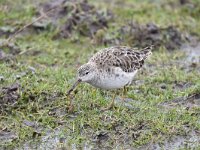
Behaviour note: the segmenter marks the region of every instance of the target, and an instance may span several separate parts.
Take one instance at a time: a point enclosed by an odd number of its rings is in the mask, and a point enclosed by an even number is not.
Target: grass
[[[1,143],[3,147],[19,147],[26,141],[39,139],[46,134],[49,130],[54,131],[61,127],[62,134],[58,137],[67,137],[68,143],[74,143],[80,145],[86,142],[93,143],[94,139],[99,140],[102,136],[105,146],[109,147],[118,143],[135,147],[141,147],[151,143],[161,143],[166,139],[174,137],[178,135],[187,135],[186,127],[190,130],[200,131],[199,116],[199,106],[189,109],[183,106],[177,106],[170,109],[164,109],[157,104],[166,101],[170,101],[176,98],[190,95],[195,93],[199,93],[200,85],[199,72],[196,68],[187,73],[187,66],[181,61],[184,57],[184,53],[180,51],[169,52],[161,48],[156,50],[153,54],[150,60],[146,62],[147,66],[143,70],[139,72],[136,78],[144,82],[143,84],[137,84],[129,88],[128,97],[134,99],[129,103],[132,108],[128,108],[123,105],[119,104],[112,110],[104,112],[100,112],[100,107],[105,107],[108,103],[110,92],[106,93],[96,89],[86,84],[82,84],[78,87],[74,99],[75,112],[71,114],[67,112],[67,107],[69,100],[65,95],[67,89],[71,86],[75,79],[77,67],[86,62],[88,57],[92,55],[96,49],[100,49],[102,46],[93,45],[89,38],[79,37],[79,43],[75,43],[68,39],[52,40],[53,32],[46,31],[39,33],[25,34],[16,38],[16,42],[20,48],[21,53],[15,56],[16,60],[0,63],[0,75],[4,77],[4,81],[1,81],[0,87],[5,87],[15,83],[19,83],[21,87],[19,91],[20,98],[14,107],[8,106],[6,111],[0,116],[0,130],[5,129],[14,133],[18,136],[14,141]],[[154,22],[160,26],[174,25],[184,32],[200,34],[198,14],[194,13],[200,8],[200,5],[192,11],[187,6],[177,7],[175,10],[168,6],[161,8],[159,4],[146,1],[128,0],[124,3],[128,5],[133,5],[133,8],[128,6],[124,8],[119,5],[112,5],[113,12],[117,16],[116,21],[118,25],[123,24],[125,20],[133,19],[141,23]],[[16,0],[15,2],[11,1],[0,1],[1,7],[8,5],[9,14],[6,9],[0,12],[0,26],[8,26],[23,25],[32,20],[35,4],[30,1]],[[31,126],[24,125],[24,119],[36,123],[43,129],[39,133]],[[190,87],[177,89],[174,84],[185,82],[190,83]],[[106,3],[100,2],[90,1],[100,8],[104,7]],[[20,74],[26,71],[26,74],[20,78],[15,77]],[[34,73],[30,70],[30,66],[36,68]],[[165,84],[165,89],[160,88],[161,84]],[[26,4],[18,6],[23,2]]]

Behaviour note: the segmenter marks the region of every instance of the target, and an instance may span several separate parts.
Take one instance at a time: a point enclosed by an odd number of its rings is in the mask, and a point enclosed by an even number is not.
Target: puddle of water
[[[80,147],[75,144],[71,144],[71,146],[68,142],[68,139],[66,138],[70,138],[69,136],[65,135],[65,131],[61,130],[65,128],[66,127],[61,127],[59,128],[53,132],[50,132],[48,133],[39,140],[31,140],[24,143],[21,147],[17,148],[14,149],[17,150],[69,150],[67,149],[74,150],[78,150]],[[81,149],[86,150],[91,150],[93,147],[90,145],[86,143],[81,147]]]
[[[117,98],[116,96],[114,103],[115,101],[115,105],[119,106],[117,107],[123,106],[129,109],[135,110],[139,110],[139,106],[140,106],[142,102],[138,100],[134,100],[131,98],[124,98],[124,100],[122,100],[122,97],[118,96]],[[106,100],[108,101],[108,105],[110,103],[112,98],[110,97],[106,97]]]
[[[19,148],[14,149],[16,150],[22,150],[37,149],[44,149],[49,150],[54,149],[61,148],[59,144],[60,144],[59,136],[59,132],[57,131],[50,133],[42,137],[40,141],[35,140],[37,141],[32,140],[27,142]]]
[[[133,103],[136,104],[140,103],[140,101],[137,101],[130,98],[125,98],[123,101],[122,98],[118,97],[115,99],[115,103],[118,105],[121,105],[127,107],[129,109],[138,109],[140,108],[134,107],[139,105],[134,105],[133,107]]]
[[[195,46],[194,47],[189,45],[185,45],[181,48],[186,52],[187,58],[186,56],[186,61],[192,63],[200,63],[200,43]]]
[[[164,150],[162,149],[169,150],[173,150],[186,149],[184,148],[189,149],[194,149],[198,147],[199,145],[200,147],[200,133],[193,131],[189,132],[186,136],[177,136],[173,138],[170,140],[165,140],[163,144],[154,144],[150,146],[149,145],[149,149],[156,150]]]
[[[18,138],[18,137],[15,133],[7,131],[0,131],[0,145],[6,142],[10,142],[13,141],[13,140]]]

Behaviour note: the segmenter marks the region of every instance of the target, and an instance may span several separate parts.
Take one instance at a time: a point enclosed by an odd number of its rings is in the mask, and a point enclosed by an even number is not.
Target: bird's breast
[[[111,73],[107,72],[105,72],[99,73],[95,80],[95,81],[88,83],[95,87],[103,89],[115,89],[124,87],[126,85],[131,83],[135,74],[136,74],[136,72],[128,73],[124,72],[119,70],[120,71],[115,71]]]

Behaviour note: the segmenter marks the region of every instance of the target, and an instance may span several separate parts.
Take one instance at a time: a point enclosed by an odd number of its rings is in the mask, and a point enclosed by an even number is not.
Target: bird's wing
[[[88,61],[93,62],[98,66],[96,67],[103,68],[103,67],[107,68],[115,66],[116,67],[120,67],[123,71],[128,72],[132,72],[139,69],[143,66],[144,62],[144,61],[151,53],[151,51],[152,47],[147,47],[139,51],[137,51],[129,47],[123,46],[116,46],[118,47],[114,47],[106,48],[101,51],[97,53]]]

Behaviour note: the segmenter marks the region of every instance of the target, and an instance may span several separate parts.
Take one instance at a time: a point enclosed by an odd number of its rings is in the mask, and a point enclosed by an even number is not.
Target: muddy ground
[[[47,1],[41,0],[34,2],[18,0],[14,1],[4,0],[0,4],[0,120],[0,149],[7,149],[134,149],[200,149],[200,135],[200,36],[199,17],[200,3],[192,0],[161,1],[120,1],[110,1],[109,7],[106,0],[98,2],[83,0],[74,1],[70,0]],[[69,113],[69,97],[66,96],[66,92],[74,82],[76,75],[76,68],[87,61],[90,56],[101,48],[116,45],[124,45],[141,48],[154,44],[153,55],[145,64],[144,68],[140,70],[133,83],[129,88],[126,99],[122,103],[120,89],[115,101],[116,105],[112,110],[101,112],[100,109],[108,104],[111,98],[112,92],[99,90],[85,84],[80,85],[73,94],[74,111]],[[13,34],[42,15],[46,16],[27,27],[15,36]],[[11,41],[5,42],[9,37],[13,37]]]

